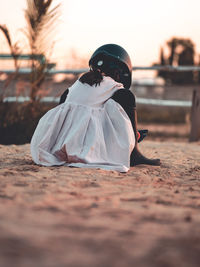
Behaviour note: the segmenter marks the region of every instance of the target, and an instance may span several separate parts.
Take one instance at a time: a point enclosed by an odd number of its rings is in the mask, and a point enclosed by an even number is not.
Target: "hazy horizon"
[[[160,47],[165,45],[166,42],[174,36],[182,38],[190,38],[196,46],[196,52],[200,55],[200,39],[198,26],[200,25],[200,18],[199,14],[200,6],[200,2],[196,0],[169,0],[165,2],[157,0],[144,0],[139,2],[134,0],[124,0],[121,4],[113,0],[97,2],[90,0],[76,0],[70,1],[54,0],[54,5],[61,2],[61,14],[55,32],[54,39],[55,43],[51,59],[52,61],[57,63],[57,68],[64,68],[69,67],[75,62],[69,62],[74,58],[69,55],[74,53],[77,58],[85,58],[86,62],[94,50],[101,45],[107,43],[116,43],[124,47],[129,53],[134,66],[149,66],[153,63],[159,60]],[[0,24],[6,24],[11,33],[12,41],[17,41],[23,45],[27,41],[21,29],[25,27],[24,9],[26,8],[26,0],[5,0],[0,0]],[[6,50],[6,42],[1,32],[2,53]]]

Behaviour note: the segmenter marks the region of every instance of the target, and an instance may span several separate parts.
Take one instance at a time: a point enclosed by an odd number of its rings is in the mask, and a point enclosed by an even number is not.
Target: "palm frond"
[[[50,43],[49,40],[51,36],[52,32],[56,25],[56,23],[58,19],[59,13],[59,9],[60,5],[55,6],[54,8],[50,9],[51,3],[52,5],[53,0],[47,0],[49,1],[41,0],[27,0],[27,8],[25,11],[25,16],[27,23],[27,30],[30,48],[31,48],[31,52],[36,53],[45,53],[45,51],[48,51]]]
[[[55,28],[60,14],[59,10],[60,6],[59,4],[52,8],[51,7],[53,0],[27,0],[27,7],[25,11],[25,18],[27,22],[26,35],[28,38],[29,45],[31,54],[41,54],[48,58],[47,52],[50,52],[52,49],[53,40],[52,35]],[[33,102],[38,98],[38,92],[43,81],[45,77],[45,71],[46,65],[35,61],[34,62],[34,58],[31,63],[32,72],[31,75],[31,98]]]
[[[6,25],[0,25],[0,29],[3,33],[7,41],[10,48],[12,47],[12,44],[10,35]]]
[[[18,44],[19,43],[14,43],[14,44],[12,43],[10,34],[8,29],[6,25],[0,25],[0,29],[3,33],[8,43],[9,49],[10,47],[10,52],[13,57],[16,70],[18,69],[18,66],[17,55],[20,54],[20,50]]]

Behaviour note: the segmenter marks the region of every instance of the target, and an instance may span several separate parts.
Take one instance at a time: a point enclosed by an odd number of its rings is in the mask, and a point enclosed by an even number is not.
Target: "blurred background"
[[[166,1],[152,0],[137,1],[133,0],[115,1],[69,0],[9,0],[5,1],[0,0],[0,117],[0,144],[21,144],[29,142],[40,117],[49,109],[57,105],[60,95],[77,79],[81,72],[87,70],[89,58],[96,48],[107,43],[115,43],[120,45],[128,51],[134,67],[131,91],[136,95],[140,127],[150,129],[149,138],[164,140],[169,139],[188,140],[191,126],[190,119],[193,91],[199,88],[200,80],[199,70],[200,62],[200,37],[199,32],[200,18],[199,14],[200,2],[196,0],[170,0]],[[179,72],[169,71],[168,66],[176,67],[187,66],[197,67],[190,71]],[[153,70],[149,67],[161,66],[163,69]]]

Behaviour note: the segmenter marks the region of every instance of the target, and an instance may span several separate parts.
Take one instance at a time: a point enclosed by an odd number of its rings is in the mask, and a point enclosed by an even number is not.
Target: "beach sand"
[[[162,158],[162,166],[158,167],[143,165],[131,168],[128,173],[121,173],[109,171],[63,167],[43,167],[35,165],[31,160],[29,144],[19,146],[13,145],[8,146],[0,145],[0,267],[62,267],[66,266],[79,267],[111,267],[131,266],[141,267],[145,266],[152,267],[178,267],[199,266],[200,260],[200,143],[175,142],[169,140],[164,142],[144,140],[140,146],[146,156]]]

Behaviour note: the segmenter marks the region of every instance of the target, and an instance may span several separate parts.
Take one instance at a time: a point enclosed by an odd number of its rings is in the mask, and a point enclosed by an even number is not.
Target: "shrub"
[[[38,102],[10,103],[6,102],[0,104],[0,143],[8,145],[9,144],[22,144],[29,143],[40,118],[50,109],[54,107],[56,103],[43,104],[45,103]]]

